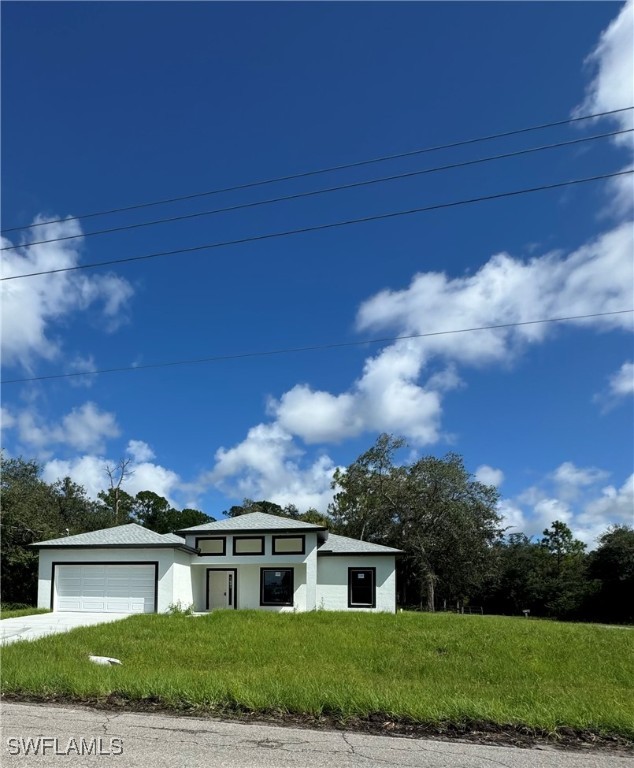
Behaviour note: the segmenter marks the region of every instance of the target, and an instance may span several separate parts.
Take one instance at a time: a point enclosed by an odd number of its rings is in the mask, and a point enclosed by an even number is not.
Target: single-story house
[[[395,558],[402,550],[332,534],[322,526],[268,514],[256,512],[188,528],[173,534],[159,534],[134,523],[41,542],[31,545],[39,550],[38,606],[58,611],[161,613],[178,604],[198,611],[247,608],[275,611],[346,610],[396,612]]]

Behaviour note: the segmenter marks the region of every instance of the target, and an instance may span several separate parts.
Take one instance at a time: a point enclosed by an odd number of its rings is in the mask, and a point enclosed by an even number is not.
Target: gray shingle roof
[[[134,523],[125,525],[69,536],[38,542],[31,546],[38,548],[61,546],[66,547],[75,546],[79,547],[86,546],[94,547],[99,546],[109,547],[120,546],[158,547],[181,546],[185,547],[185,540],[181,537],[174,534],[159,534]]]
[[[307,530],[323,530],[323,526],[316,525],[284,517],[258,512],[254,512],[196,526],[181,530],[180,533],[190,533],[216,531],[230,532],[237,531],[294,530],[298,529]]]
[[[318,549],[318,554],[322,555],[327,554],[333,554],[337,555],[341,554],[394,555],[402,553],[402,550],[397,549],[351,538],[329,533],[326,540],[321,545]]]

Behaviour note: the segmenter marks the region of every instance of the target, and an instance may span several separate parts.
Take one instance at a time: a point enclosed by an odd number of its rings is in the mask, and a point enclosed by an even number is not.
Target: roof
[[[314,531],[325,530],[324,526],[317,525],[293,519],[260,512],[254,512],[196,526],[180,530],[179,533],[220,532],[267,531],[281,531],[310,530]]]
[[[181,537],[171,533],[167,534],[159,534],[135,523],[110,528],[38,542],[31,545],[36,548],[61,547],[65,548],[72,547],[163,547],[178,547],[191,551],[191,548],[186,546],[185,540]]]
[[[401,550],[386,546],[329,533],[326,540],[319,548],[317,554],[320,555],[344,555],[348,554],[357,555],[395,555],[402,554],[404,550]]]

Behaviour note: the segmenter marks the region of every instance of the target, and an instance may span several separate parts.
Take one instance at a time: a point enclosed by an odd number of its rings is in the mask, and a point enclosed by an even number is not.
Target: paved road
[[[391,766],[398,768],[563,768],[634,768],[634,759],[596,752],[565,752],[548,749],[522,749],[381,736],[369,736],[350,732],[322,731],[171,716],[105,712],[88,709],[5,703],[2,707],[2,748],[0,762],[4,768],[15,766],[73,766],[115,765],[124,768],[383,768]],[[52,745],[44,755],[11,755],[22,743],[18,740],[39,737],[57,738],[57,752],[65,752],[72,739],[79,746],[83,737],[89,744],[92,738],[99,739],[102,754],[122,750],[122,754],[98,757],[94,754],[83,757],[56,755]]]
[[[48,635],[65,632],[80,626],[87,626],[114,621],[125,618],[130,614],[108,613],[80,613],[68,612],[58,613],[56,612],[0,620],[0,645],[12,643],[21,640],[31,640]]]

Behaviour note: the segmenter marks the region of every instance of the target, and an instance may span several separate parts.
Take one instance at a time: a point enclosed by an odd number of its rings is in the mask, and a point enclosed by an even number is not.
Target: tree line
[[[115,483],[98,494],[97,501],[88,497],[83,487],[67,477],[50,484],[41,478],[42,469],[38,461],[2,457],[0,483],[0,573],[3,602],[34,604],[37,596],[37,553],[28,546],[34,542],[82,533],[134,522],[158,533],[165,533],[214,520],[197,509],[175,510],[166,499],[151,491],[142,491],[132,496]]]
[[[558,619],[634,623],[634,528],[614,525],[599,536],[597,548],[588,553],[585,543],[575,539],[567,524],[555,520],[538,538],[506,531],[498,510],[499,494],[495,487],[478,482],[466,469],[461,456],[452,452],[441,458],[429,456],[407,463],[395,459],[405,443],[401,438],[383,434],[372,447],[344,469],[336,469],[332,483],[334,494],[326,514],[313,508],[302,513],[292,504],[282,506],[266,500],[245,500],[223,512],[228,517],[259,511],[317,524],[339,534],[401,549],[404,554],[397,559],[397,593],[400,606],[429,610],[463,610],[478,606],[486,613],[539,616]],[[83,488],[68,478],[49,484],[42,480],[39,463],[20,459],[2,460],[2,495],[0,503],[3,601],[34,602],[37,584],[37,558],[28,543],[135,521],[161,534],[214,520],[197,509],[174,509],[166,499],[149,490],[131,496],[121,487],[127,468],[122,462],[117,479],[109,471],[110,487],[99,493],[97,502],[88,498]]]

